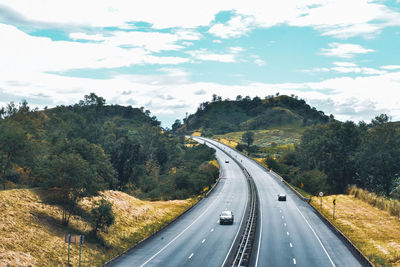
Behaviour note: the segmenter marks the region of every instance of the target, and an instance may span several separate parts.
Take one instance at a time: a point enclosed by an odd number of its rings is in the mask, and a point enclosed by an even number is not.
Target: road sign
[[[68,243],[68,242],[76,244],[83,243],[84,243],[84,236],[80,235],[72,235],[66,234],[65,237],[65,242]],[[70,240],[67,239],[71,238],[70,239]]]
[[[336,205],[336,199],[333,199],[333,205]]]
[[[302,184],[301,182],[300,187],[303,188],[304,186],[303,182]]]
[[[319,195],[321,197],[324,195],[323,192],[320,192]]]

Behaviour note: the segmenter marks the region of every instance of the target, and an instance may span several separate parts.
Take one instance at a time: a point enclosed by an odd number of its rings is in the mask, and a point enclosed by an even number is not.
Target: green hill
[[[282,95],[283,96],[267,97],[263,100],[257,97],[250,99],[249,97],[243,98],[238,97],[237,100],[222,100],[218,97],[214,97],[212,102],[205,102],[200,105],[195,114],[189,116],[182,127],[172,127],[180,131],[192,132],[200,130],[204,135],[221,134],[238,131],[265,129],[276,126],[291,125],[306,126],[328,122],[333,120],[333,116],[326,116],[323,112],[309,106],[304,100],[293,97]]]

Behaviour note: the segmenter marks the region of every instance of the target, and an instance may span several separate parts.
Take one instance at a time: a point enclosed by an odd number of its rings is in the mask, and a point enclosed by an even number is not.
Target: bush
[[[115,219],[115,217],[112,211],[112,203],[108,202],[104,199],[102,199],[98,202],[96,202],[96,207],[91,210],[91,216],[93,228],[91,235],[96,236],[99,230],[105,231],[106,229],[114,223]]]
[[[312,170],[301,173],[294,178],[291,182],[294,186],[301,187],[301,184],[305,185],[301,188],[305,191],[313,195],[315,195],[319,192],[323,191],[327,191],[327,186],[326,182],[327,178],[326,174],[316,169]]]

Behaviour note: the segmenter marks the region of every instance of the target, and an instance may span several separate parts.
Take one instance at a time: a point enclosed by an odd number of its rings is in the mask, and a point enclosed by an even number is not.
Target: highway
[[[216,156],[220,165],[222,175],[219,182],[212,193],[206,198],[202,200],[194,207],[164,229],[138,245],[120,257],[107,264],[107,266],[206,266],[220,266],[224,264],[228,254],[233,249],[233,242],[238,235],[238,231],[243,220],[249,196],[248,183],[244,175],[239,166],[224,153],[217,149]],[[229,210],[233,211],[235,221],[233,225],[219,225],[219,214],[224,210]],[[224,162],[229,159],[229,163]]]
[[[253,161],[240,153],[224,145],[209,139],[203,139],[210,142],[224,150],[241,162],[253,178],[259,195],[259,210],[257,236],[251,259],[250,266],[275,266],[273,267],[284,266],[362,266],[340,239],[325,225],[310,206],[300,199],[277,178]],[[280,192],[287,195],[287,202],[278,202],[277,196]]]

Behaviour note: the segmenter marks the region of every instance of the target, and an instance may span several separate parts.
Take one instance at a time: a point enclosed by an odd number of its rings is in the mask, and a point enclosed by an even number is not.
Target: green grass
[[[273,127],[268,129],[258,130],[253,130],[254,134],[254,145],[258,146],[261,154],[266,156],[273,155],[281,155],[285,152],[294,150],[294,146],[300,143],[301,138],[303,133],[306,128],[295,125],[286,125],[288,126]],[[211,138],[218,139],[226,139],[237,143],[244,144],[242,140],[241,141],[242,136],[245,131],[238,131],[214,136]]]

